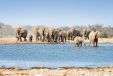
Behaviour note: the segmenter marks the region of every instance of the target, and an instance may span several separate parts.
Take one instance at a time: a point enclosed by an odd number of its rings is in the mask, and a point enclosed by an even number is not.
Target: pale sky
[[[100,23],[98,24],[112,25],[113,27],[113,0],[0,0],[0,22],[1,22],[15,26],[22,25],[32,25],[34,26],[38,24],[39,25],[54,26],[65,26],[82,25],[91,24],[95,24]]]

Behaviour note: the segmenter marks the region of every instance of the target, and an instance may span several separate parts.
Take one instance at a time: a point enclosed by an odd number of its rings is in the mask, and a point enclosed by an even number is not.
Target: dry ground
[[[60,69],[62,68],[56,69],[50,69],[44,68],[46,69],[42,68],[44,69],[25,69],[11,68],[1,68],[0,71],[0,76],[113,76],[113,67],[99,67],[97,68],[67,68],[63,69],[65,68]]]
[[[16,38],[0,38],[0,44],[36,44],[34,43],[40,44],[47,43],[49,42],[39,42],[41,41],[36,42],[34,39],[33,42],[28,42],[30,41],[24,42],[25,41],[21,42],[17,41]],[[99,43],[113,43],[113,38],[99,38],[98,42],[99,40]],[[65,43],[73,43],[73,41],[68,41]],[[85,43],[89,43],[89,40],[85,40]]]

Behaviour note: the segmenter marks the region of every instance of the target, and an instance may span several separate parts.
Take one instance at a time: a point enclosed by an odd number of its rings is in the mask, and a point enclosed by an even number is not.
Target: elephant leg
[[[24,41],[27,41],[26,37],[25,39],[24,37]]]
[[[50,42],[50,40],[48,36],[46,36],[45,39],[45,41]]]
[[[36,41],[38,41],[39,40],[37,36],[36,37]]]
[[[56,36],[55,41],[57,44],[58,37],[57,38]]]
[[[59,35],[58,40],[60,43],[60,37]]]
[[[54,38],[54,42],[58,43],[57,42],[58,38],[56,35]]]
[[[72,40],[72,36],[70,36],[70,40]]]
[[[49,36],[48,38],[48,42],[51,42],[51,38]]]
[[[59,42],[62,42],[62,35],[60,35],[59,38]]]
[[[77,43],[77,47],[79,47],[79,43]]]
[[[40,36],[40,41],[44,42],[44,36]]]
[[[22,42],[22,38],[20,38],[20,42]]]
[[[80,46],[82,47],[82,42],[80,42]]]
[[[97,48],[98,44],[98,39],[96,39],[95,41],[95,45]]]
[[[64,42],[66,42],[66,36],[64,39]]]
[[[17,38],[17,41],[19,41],[19,38]]]
[[[54,39],[51,35],[50,40],[51,38],[51,42],[54,42]]]
[[[64,42],[64,37],[62,37],[62,42]]]
[[[41,38],[42,42],[46,41],[45,40],[45,37]]]
[[[67,34],[67,40],[69,40],[69,36]]]
[[[45,38],[44,36],[41,40],[42,40],[43,43],[45,39]]]
[[[96,40],[96,48],[98,46],[98,42]]]
[[[63,42],[63,37],[61,35],[61,42]]]
[[[68,40],[70,40],[70,35],[68,35]]]
[[[54,42],[54,37],[53,32],[50,36],[52,41]]]
[[[51,42],[50,36],[48,34],[47,38],[47,42]]]

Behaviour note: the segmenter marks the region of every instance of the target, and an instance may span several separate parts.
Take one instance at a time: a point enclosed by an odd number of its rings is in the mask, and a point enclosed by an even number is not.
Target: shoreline
[[[53,43],[44,42],[38,41],[37,42],[35,41],[30,42],[28,41],[24,42],[26,41],[20,42],[15,39],[17,38],[0,38],[0,44],[73,44],[75,43],[71,40],[67,40],[67,42],[65,43],[61,42],[63,43],[60,42],[56,43],[51,42]],[[101,44],[113,44],[113,39],[111,38],[99,38],[98,43]],[[89,43],[89,40],[87,40],[83,41],[87,44]]]
[[[0,76],[113,76],[113,67],[104,67],[90,68],[85,67],[85,68],[78,67],[70,68],[59,68],[55,69],[45,68],[29,68],[31,69],[16,68],[13,67],[5,68],[6,67],[2,68],[0,66]]]

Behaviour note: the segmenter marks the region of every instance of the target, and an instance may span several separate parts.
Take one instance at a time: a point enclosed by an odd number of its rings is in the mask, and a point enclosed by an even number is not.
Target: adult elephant
[[[74,39],[75,46],[79,47],[80,45],[82,48],[82,44],[83,42],[85,46],[84,39],[80,36],[76,36]]]
[[[53,30],[54,29],[45,28],[43,32],[43,41],[52,42],[53,42],[53,36],[52,38]]]
[[[85,39],[89,39],[89,35],[91,31],[92,30],[89,30],[83,29],[83,35]]]
[[[35,34],[36,41],[39,41],[37,40],[42,41],[43,41],[44,32],[44,28],[43,27],[39,27],[34,30]]]
[[[98,45],[98,32],[96,31],[91,31],[89,35],[90,45],[92,44],[93,46],[97,47]]]
[[[59,34],[59,41],[62,42],[66,42],[67,34],[67,32],[65,31],[60,31]]]
[[[81,31],[74,29],[73,32],[73,39],[77,36],[83,37],[82,36],[82,35]]]
[[[71,28],[73,29],[69,29],[67,32],[68,41],[69,40],[75,40],[73,39],[77,36],[81,36],[82,38],[82,35],[80,31],[75,29],[76,28]]]
[[[75,30],[71,28],[71,30],[70,28],[67,32],[67,38],[68,40],[72,40],[73,38],[73,30]]]
[[[59,32],[61,31],[58,27],[57,29],[53,29],[52,35],[53,39],[53,42],[57,43],[59,39]]]
[[[16,36],[17,40],[21,42],[22,40],[23,37],[25,42],[26,41],[28,40],[26,39],[28,31],[25,29],[21,28],[17,28],[16,31]]]

